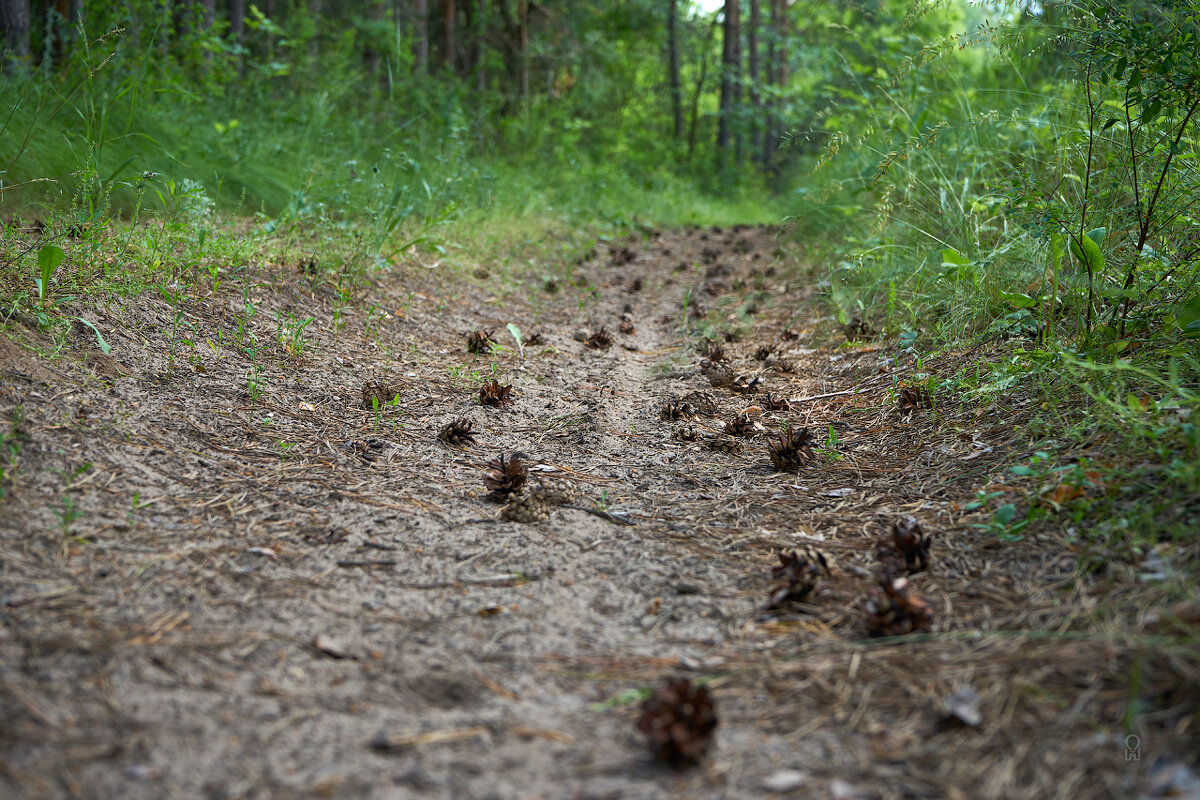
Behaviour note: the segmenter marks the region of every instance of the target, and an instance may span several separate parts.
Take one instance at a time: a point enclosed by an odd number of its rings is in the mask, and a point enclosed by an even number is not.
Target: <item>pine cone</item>
[[[486,354],[491,352],[491,346],[494,342],[491,334],[491,330],[484,330],[480,329],[472,332],[467,336],[467,351],[474,354]]]
[[[702,345],[700,353],[704,358],[711,362],[726,362],[729,360],[722,346],[712,341],[706,339]]]
[[[856,315],[848,324],[843,327],[843,332],[847,340],[856,341],[867,341],[874,338],[877,334],[876,330],[869,321],[863,320],[860,316]]]
[[[438,435],[438,439],[449,445],[465,448],[475,443],[474,437],[475,433],[472,428],[472,421],[465,417],[451,422],[443,427]]]
[[[669,679],[665,686],[659,688],[641,705],[642,714],[637,724],[638,729],[647,736],[650,750],[655,759],[677,767],[697,763],[711,747],[718,722],[713,701],[708,689],[702,686],[693,687],[687,678]]]
[[[364,384],[361,391],[362,397],[362,404],[365,409],[372,410],[376,407],[380,408],[396,399],[398,392],[393,387],[382,381],[372,381]]]
[[[539,500],[549,506],[573,505],[579,499],[579,494],[571,483],[565,480],[544,476],[539,478],[525,489],[524,493]]]
[[[725,422],[724,430],[726,434],[741,437],[752,437],[756,432],[755,424],[745,412],[741,412],[736,414]]]
[[[773,568],[772,576],[778,583],[769,594],[766,609],[776,608],[788,602],[804,602],[817,587],[822,574],[827,576],[831,574],[826,557],[820,551],[808,546],[784,550],[779,553],[780,566]]]
[[[618,328],[620,333],[627,335],[631,335],[636,332],[636,328],[632,320],[626,317],[621,320]]]
[[[544,344],[544,338],[542,333],[538,332],[534,332],[524,338],[524,345],[527,347],[539,346]]]
[[[794,374],[796,371],[796,367],[793,361],[780,358],[775,363],[775,368],[778,372],[788,374]]]
[[[710,385],[715,388],[727,387],[734,383],[736,376],[732,368],[722,363],[710,362],[708,369],[704,369],[702,364],[702,369],[707,375]]]
[[[800,337],[798,333],[789,328],[785,328],[780,334],[781,341],[791,341],[796,340]]]
[[[695,409],[697,413],[709,416],[713,415],[717,409],[717,400],[710,394],[703,391],[695,390],[684,396],[683,401],[689,404]]]
[[[636,252],[627,246],[623,246],[619,248],[610,246],[609,250],[610,258],[610,266],[622,266],[636,260]]]
[[[932,624],[932,612],[927,602],[912,591],[908,579],[903,577],[893,577],[885,573],[878,577],[878,585],[872,588],[869,598],[863,604],[868,632],[873,636],[895,636],[929,631]]]
[[[480,388],[479,400],[481,405],[485,406],[500,407],[504,407],[512,404],[513,400],[512,385],[507,385],[501,386],[495,379],[490,382],[482,384]]]
[[[766,361],[772,355],[772,348],[766,344],[758,348],[754,355],[754,359],[758,361]]]
[[[913,516],[905,516],[893,524],[891,541],[884,540],[877,543],[875,549],[875,556],[883,565],[885,571],[897,576],[925,571],[929,567],[931,539],[922,529],[918,521]]]
[[[712,436],[704,439],[703,444],[707,449],[732,455],[735,455],[741,452],[743,448],[742,442],[737,439],[727,436]]]
[[[772,464],[778,471],[794,471],[804,465],[812,456],[812,448],[815,443],[815,438],[807,427],[802,427],[798,429],[788,429],[777,435],[770,438],[768,442],[768,453]]]
[[[510,496],[521,492],[528,479],[528,472],[522,463],[519,456],[514,455],[506,459],[502,454],[499,459],[488,462],[487,466],[492,472],[485,477],[484,482],[489,491],[485,498],[494,502],[505,502]]]
[[[506,520],[527,524],[547,520],[550,514],[550,507],[539,493],[513,495],[501,510],[501,517]]]
[[[591,349],[607,349],[613,344],[613,337],[603,326],[598,329],[593,331],[589,337],[585,340],[585,346]]]
[[[762,402],[763,409],[772,410],[790,410],[791,406],[790,402],[785,398],[780,397],[772,393],[768,393],[766,397]]]
[[[665,421],[674,421],[691,416],[697,413],[697,409],[691,404],[683,400],[667,399],[664,403],[660,410],[660,418]]]
[[[934,395],[926,386],[907,386],[902,388],[899,395],[899,406],[901,410],[928,409],[934,407],[935,403]]]
[[[689,425],[674,430],[673,438],[682,442],[696,442],[700,437],[695,427]]]
[[[746,394],[755,393],[761,389],[762,382],[761,377],[747,378],[744,376],[739,376],[729,384],[729,388],[734,392]]]

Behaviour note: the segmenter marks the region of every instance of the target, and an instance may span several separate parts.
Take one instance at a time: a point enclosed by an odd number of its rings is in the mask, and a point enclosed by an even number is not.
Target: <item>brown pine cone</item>
[[[514,495],[501,510],[501,517],[506,520],[526,524],[543,521],[549,518],[550,507],[538,491],[530,494]]]
[[[703,440],[703,444],[707,449],[732,455],[740,453],[743,448],[743,443],[737,439],[727,436],[722,435],[707,438]]]
[[[706,372],[710,385],[715,388],[727,387],[734,383],[737,377],[732,368],[724,364],[718,363],[712,363]]]
[[[543,502],[550,506],[569,505],[577,501],[579,494],[572,484],[562,479],[547,477],[541,477],[525,492],[532,496],[537,496]]]

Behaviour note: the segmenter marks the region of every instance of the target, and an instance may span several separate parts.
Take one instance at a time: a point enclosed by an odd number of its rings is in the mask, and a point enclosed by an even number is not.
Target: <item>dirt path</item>
[[[759,797],[794,784],[800,797],[1128,797],[1142,774],[1123,760],[1130,652],[1074,621],[1110,585],[1077,579],[1078,553],[1049,535],[1014,543],[969,528],[968,502],[1026,453],[994,407],[898,408],[893,390],[915,367],[875,347],[815,347],[806,287],[768,229],[658,233],[606,247],[552,285],[499,269],[463,287],[438,286],[436,271],[386,281],[339,316],[331,289],[264,265],[257,288],[185,301],[181,308],[197,347],[178,346],[173,376],[166,337],[175,310],[150,297],[92,315],[114,351],[101,355],[85,329],[72,338],[65,358],[47,362],[0,337],[4,368],[0,409],[19,424],[19,470],[0,519],[0,795],[39,797],[386,797],[523,798]],[[932,568],[911,579],[934,613],[931,635],[871,640],[861,606],[873,583],[873,543],[905,514],[936,535]],[[635,725],[644,691],[677,674],[707,683],[718,704],[717,746],[699,768],[677,771],[654,764]],[[580,510],[556,507],[546,522],[506,522],[485,498],[486,462],[516,451],[541,475],[568,479],[588,505],[636,522],[621,526]],[[817,543],[834,565],[807,604],[764,611],[778,548]],[[744,333],[723,345],[733,375],[761,381],[748,393],[713,386],[680,326],[701,304],[704,319]],[[774,471],[765,438],[786,423],[817,432],[817,455],[797,473]],[[663,402],[701,390],[715,398],[717,414],[662,420]],[[476,444],[457,450],[436,440],[443,426],[464,415],[474,423]],[[978,727],[953,722],[945,711],[956,690],[977,694]],[[508,409],[480,407],[478,383],[496,376],[516,394]],[[1169,730],[1194,710],[1187,705],[1155,730],[1162,755],[1190,740]],[[466,353],[465,334],[487,328],[504,348],[491,356]],[[722,439],[723,421],[748,408],[752,436]],[[375,381],[397,402],[364,410],[362,386]],[[601,350],[576,339],[604,325],[615,341]],[[505,324],[544,338],[519,352]],[[1148,673],[1140,691],[1169,698],[1172,687]],[[766,392],[795,401],[790,409],[766,410]]]

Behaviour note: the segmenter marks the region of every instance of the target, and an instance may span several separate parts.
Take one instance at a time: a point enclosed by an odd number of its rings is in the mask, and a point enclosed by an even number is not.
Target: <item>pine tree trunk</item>
[[[31,54],[30,34],[31,26],[31,13],[29,0],[3,0],[0,4],[0,23],[4,30],[4,59],[6,70],[10,68],[23,69],[28,67]]]
[[[520,67],[519,90],[519,96],[523,100],[529,96],[530,86],[529,32],[528,27],[528,17],[529,5],[528,0],[519,0],[519,63]]]
[[[728,156],[733,135],[732,133],[737,92],[736,86],[738,75],[739,51],[739,0],[726,0],[724,11],[721,87],[720,95],[717,146],[721,158]]]
[[[372,41],[374,37],[370,37],[363,51],[363,62],[368,75],[374,78],[379,75],[381,63],[381,54]],[[366,11],[366,17],[374,23],[381,23],[385,18],[384,0],[369,0]]]
[[[455,0],[442,0],[442,12],[443,20],[441,61],[451,74],[455,72],[456,58],[455,60],[456,42],[456,7]]]
[[[414,74],[424,74],[428,70],[429,50],[428,25],[428,0],[413,0],[414,31],[413,39]]]
[[[770,0],[770,38],[768,48],[766,84],[777,88],[766,108],[766,128],[762,152],[762,161],[764,170],[773,171],[776,152],[781,134],[781,123],[779,119],[779,92],[785,80],[784,73],[784,61],[786,57],[784,21],[784,0]]]
[[[763,148],[762,99],[760,89],[760,68],[758,35],[761,28],[761,17],[760,0],[750,0],[750,18],[747,33],[748,55],[747,73],[751,107],[750,135],[751,159],[757,158]]]
[[[321,19],[323,10],[323,0],[309,0],[309,12],[313,19],[314,23],[314,35],[309,45],[309,55],[315,58],[319,56],[320,47],[319,44],[319,35],[322,29]]]
[[[472,77],[475,89],[481,92],[485,89],[485,79],[483,65],[484,38],[486,29],[484,17],[485,10],[483,0],[467,0],[464,6],[465,22],[469,42],[467,55],[466,74]]]
[[[245,30],[246,0],[229,0],[228,9],[230,25],[230,36],[235,45],[240,46],[244,45]]]
[[[669,82],[673,119],[673,138],[677,141],[683,138],[683,120],[678,40],[678,0],[669,0],[668,13],[668,58]]]
[[[699,100],[703,92],[706,81],[709,61],[708,56],[717,25],[715,17],[707,30],[704,42],[700,50],[700,71],[693,92],[690,104],[690,119],[687,149],[687,158],[690,162],[695,150],[697,126],[699,114]]]

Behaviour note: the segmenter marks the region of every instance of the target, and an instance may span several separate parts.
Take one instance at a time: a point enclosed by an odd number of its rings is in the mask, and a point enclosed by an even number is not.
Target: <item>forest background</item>
[[[1042,411],[1028,425],[1044,456],[1014,467],[1014,478],[1067,469],[1107,491],[998,507],[993,524],[1013,538],[1050,510],[1089,520],[1089,536],[1132,545],[1191,535],[1200,501],[1200,432],[1195,425],[1200,327],[1197,137],[1197,2],[1016,3],[731,1],[716,9],[665,1],[557,2],[454,0],[124,2],[3,0],[5,35],[0,100],[0,202],[8,209],[0,291],[6,323],[23,310],[63,341],[70,324],[57,310],[65,299],[155,290],[169,295],[203,276],[204,256],[247,234],[314,252],[340,289],[415,252],[436,254],[446,269],[656,225],[779,222],[788,237],[804,243],[820,302],[832,318],[915,358],[1002,340],[1008,354],[930,388],[971,399],[1029,389]],[[96,258],[59,273],[66,238],[89,244]],[[1084,443],[1103,446],[1099,462],[1064,455]],[[112,247],[146,256],[112,270]],[[16,232],[40,230],[32,245]]]

